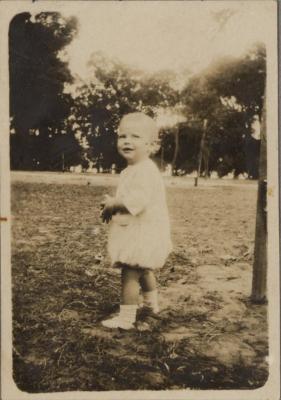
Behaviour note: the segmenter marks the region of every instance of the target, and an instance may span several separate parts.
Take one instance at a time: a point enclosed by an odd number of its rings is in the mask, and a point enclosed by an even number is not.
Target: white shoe
[[[118,316],[117,316],[110,319],[102,321],[101,323],[104,327],[112,329],[120,328],[126,330],[133,329],[134,327],[133,323],[128,322],[123,320]]]

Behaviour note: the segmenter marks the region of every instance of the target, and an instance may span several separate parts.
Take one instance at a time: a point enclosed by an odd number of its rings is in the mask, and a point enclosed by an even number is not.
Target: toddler
[[[118,139],[117,144],[118,152],[126,159],[128,166],[121,172],[119,183],[115,197],[107,196],[103,204],[102,219],[109,224],[108,250],[113,266],[121,268],[121,302],[119,314],[107,320],[102,321],[102,325],[109,328],[115,328],[130,329],[134,327],[139,299],[139,290],[142,289],[144,306],[150,308],[155,313],[159,312],[156,281],[154,270],[162,267],[172,247],[171,244],[168,211],[166,203],[164,184],[158,168],[149,157],[158,138],[158,130],[153,119],[142,113],[132,113],[124,116],[121,120],[118,131]]]

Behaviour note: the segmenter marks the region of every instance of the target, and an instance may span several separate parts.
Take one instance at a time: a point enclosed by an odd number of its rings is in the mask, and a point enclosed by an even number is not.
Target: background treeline
[[[129,111],[141,110],[152,116],[170,115],[170,120],[161,129],[161,146],[155,158],[163,169],[169,162],[174,174],[194,172],[198,167],[198,153],[202,152],[202,174],[208,175],[215,170],[221,178],[231,172],[236,176],[246,172],[250,178],[258,178],[259,139],[252,137],[254,122],[261,117],[266,73],[266,54],[263,44],[256,44],[245,54],[237,59],[229,57],[218,60],[200,73],[191,75],[188,71],[181,78],[187,83],[177,86],[177,77],[173,71],[162,71],[152,74],[131,68],[98,52],[92,54],[89,65],[92,77],[84,81],[74,80],[64,56],[65,49],[77,35],[78,25],[76,18],[66,19],[57,13],[41,13],[32,18],[28,12],[16,15],[10,24],[9,39],[10,94],[10,115],[11,137],[10,144],[11,168],[17,170],[40,170],[65,171],[80,164],[85,171],[89,166],[108,171],[114,165],[117,171],[123,168],[123,162],[115,150],[116,130],[121,116]]]

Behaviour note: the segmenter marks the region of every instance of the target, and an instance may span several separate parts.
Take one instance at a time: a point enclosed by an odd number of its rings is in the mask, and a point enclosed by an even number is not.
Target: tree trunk
[[[267,268],[267,218],[266,211],[267,179],[267,155],[266,120],[266,95],[264,98],[264,103],[261,128],[261,142],[260,153],[259,170],[258,193],[257,204],[256,223],[255,240],[254,257],[253,270],[252,291],[251,298],[254,303],[261,303],[266,301]]]
[[[176,162],[178,154],[179,148],[179,130],[178,125],[175,129],[175,146],[173,158],[172,163],[172,174],[173,176],[177,174],[175,172],[176,166]]]
[[[198,180],[201,174],[201,170],[203,153],[204,146],[206,134],[207,128],[207,119],[204,119],[203,124],[203,131],[201,139],[199,152],[198,159],[198,163],[197,176],[195,179],[195,186],[199,185],[198,184]]]
[[[162,142],[161,147],[161,155],[160,166],[160,170],[163,171],[164,167],[164,147]]]
[[[207,178],[209,177],[209,149],[206,145],[206,141],[204,141],[203,148],[203,153],[204,169],[204,177]]]

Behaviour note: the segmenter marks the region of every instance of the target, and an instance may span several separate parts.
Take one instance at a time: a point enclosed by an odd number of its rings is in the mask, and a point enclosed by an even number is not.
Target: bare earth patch
[[[147,330],[137,329],[129,332],[106,330],[100,324],[100,320],[118,309],[119,293],[119,273],[110,267],[106,252],[106,227],[99,220],[99,204],[104,194],[113,190],[116,179],[105,182],[98,179],[84,180],[55,183],[39,183],[25,176],[22,183],[19,173],[13,183],[12,200],[13,223],[12,248],[14,333],[14,379],[20,389],[29,392],[47,392],[72,390],[181,389],[187,388],[208,389],[249,389],[263,386],[267,378],[267,305],[252,305],[249,300],[251,285],[256,199],[256,185],[203,184],[197,188],[177,180],[168,182],[168,201],[171,217],[174,250],[163,269],[159,273],[159,283],[161,312],[157,318],[150,317]]]

